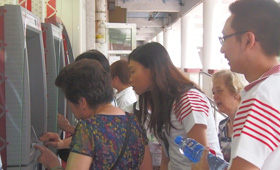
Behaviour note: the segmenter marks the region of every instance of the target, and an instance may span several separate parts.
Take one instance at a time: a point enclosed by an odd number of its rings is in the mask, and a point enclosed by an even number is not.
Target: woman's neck
[[[102,110],[108,109],[106,108],[112,106],[111,103],[103,103],[105,104],[101,104],[93,108],[89,108],[89,110],[91,114],[91,116],[94,115],[98,114],[102,112],[104,111]]]
[[[228,124],[227,122],[228,132],[228,137],[231,137],[232,136],[233,128],[233,121],[235,120],[229,119]]]
[[[99,105],[96,107],[90,110],[91,112],[91,116],[99,114],[110,115],[123,115],[125,114],[124,111],[123,111],[120,109],[114,106],[110,103],[105,103],[107,104],[103,104]]]

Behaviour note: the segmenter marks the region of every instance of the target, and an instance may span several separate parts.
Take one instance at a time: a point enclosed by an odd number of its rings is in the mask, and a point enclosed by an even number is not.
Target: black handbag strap
[[[122,147],[121,152],[118,157],[116,161],[112,167],[111,166],[111,170],[115,169],[121,159],[122,158],[126,148],[127,148],[127,145],[129,137],[131,133],[131,119],[128,113],[126,111],[125,115],[126,114],[128,119],[126,127],[127,130],[125,139],[124,140],[123,146]]]

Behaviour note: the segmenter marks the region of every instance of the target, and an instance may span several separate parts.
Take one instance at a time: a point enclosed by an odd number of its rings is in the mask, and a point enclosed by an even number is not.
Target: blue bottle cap
[[[177,136],[175,139],[175,143],[178,144],[180,144],[183,139],[181,136]]]

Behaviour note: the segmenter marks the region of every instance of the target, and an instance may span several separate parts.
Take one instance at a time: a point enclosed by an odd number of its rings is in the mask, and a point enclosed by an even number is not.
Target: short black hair
[[[233,16],[233,19],[231,23],[231,27],[237,32],[244,31],[250,31],[254,33],[257,41],[259,42],[265,54],[269,56],[279,56],[280,50],[280,7],[278,3],[273,0],[239,0],[232,3],[229,7],[229,9]],[[241,38],[240,36],[237,36],[237,40]]]
[[[95,60],[83,59],[70,64],[63,68],[60,72],[55,81],[56,86],[57,86],[63,90],[67,99],[74,104],[78,104],[81,97],[84,97],[87,101],[90,107],[94,108],[96,106],[103,103],[110,103],[113,99],[113,90],[111,84],[111,78],[108,72],[105,71],[105,70],[99,62]]]
[[[105,55],[100,52],[100,51],[92,49],[93,50],[89,50],[81,54],[75,58],[75,62],[80,60],[83,59],[93,59],[99,61],[100,63],[103,67],[109,74],[110,70],[110,67],[109,62]]]

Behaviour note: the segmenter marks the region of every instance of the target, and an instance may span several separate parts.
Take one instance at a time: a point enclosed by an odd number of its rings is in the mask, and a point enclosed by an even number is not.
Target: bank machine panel
[[[37,169],[38,165],[36,158],[40,152],[34,148],[32,144],[41,144],[37,138],[47,131],[47,99],[46,74],[44,52],[42,37],[41,23],[39,17],[18,5],[5,5],[0,7],[0,11],[5,11],[0,15],[1,29],[0,38],[4,45],[2,49],[0,64],[3,69],[0,70],[4,76],[0,88],[0,99],[0,104],[5,113],[1,117],[0,121],[1,127],[0,140],[1,138],[0,149],[3,167],[6,166],[8,170],[18,169],[27,170]]]

